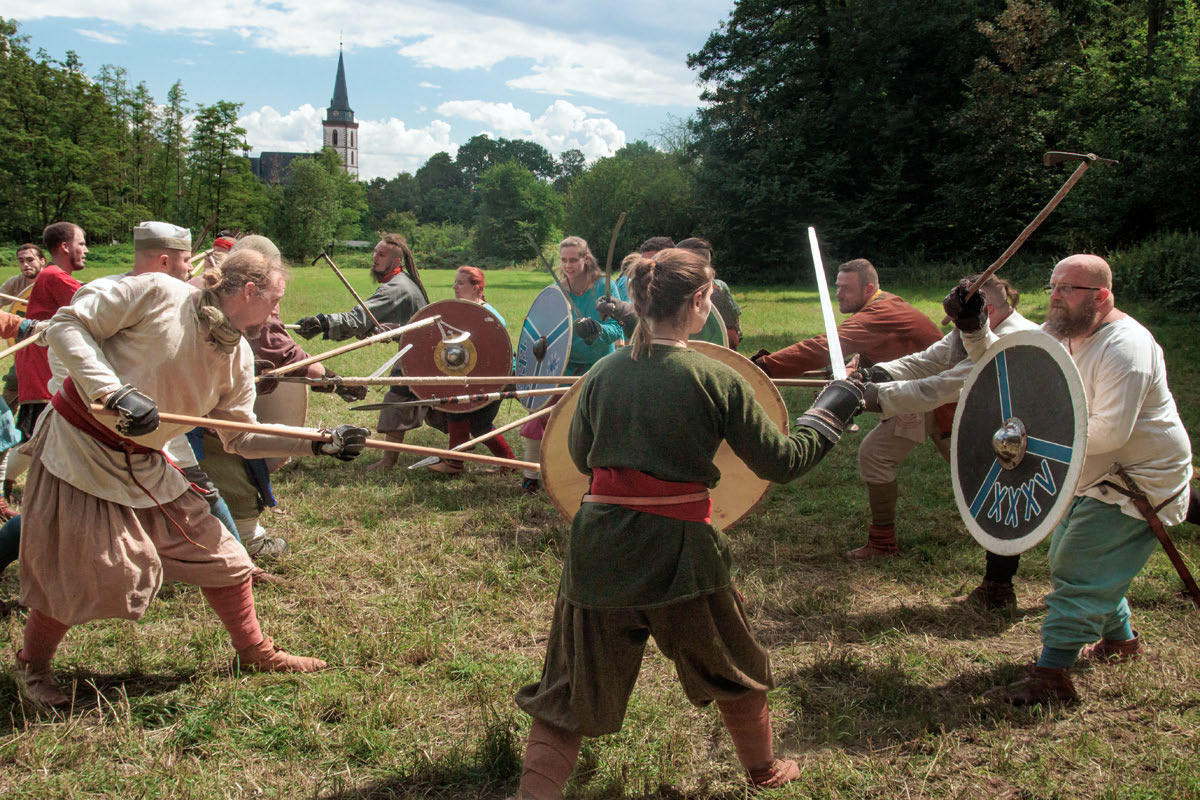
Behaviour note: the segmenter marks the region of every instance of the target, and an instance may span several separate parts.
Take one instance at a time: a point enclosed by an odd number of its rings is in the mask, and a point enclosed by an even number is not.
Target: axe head
[[[1097,156],[1093,153],[1083,154],[1060,151],[1050,151],[1045,153],[1044,158],[1044,166],[1052,166],[1067,161],[1071,161],[1088,162],[1092,164],[1114,165],[1120,162],[1110,159],[1102,158]]]

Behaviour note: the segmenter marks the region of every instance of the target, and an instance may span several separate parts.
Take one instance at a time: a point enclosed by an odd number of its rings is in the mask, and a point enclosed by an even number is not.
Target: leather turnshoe
[[[800,772],[797,763],[792,760],[776,759],[767,767],[748,772],[748,781],[752,790],[776,788],[800,778]]]
[[[994,696],[1016,706],[1063,704],[1072,704],[1079,701],[1079,696],[1070,677],[1068,669],[1043,667],[1033,665],[1026,677],[1009,685],[989,691],[985,696]]]
[[[1126,640],[1112,640],[1105,638],[1085,648],[1080,655],[1080,660],[1086,660],[1096,664],[1113,663],[1120,663],[1140,659],[1146,651],[1139,633],[1134,630],[1134,638]]]
[[[266,637],[258,644],[238,651],[233,663],[234,669],[246,672],[315,672],[328,667],[325,661],[315,658],[295,656],[274,645],[270,637]]]
[[[951,602],[961,606],[972,608],[979,611],[996,612],[1004,612],[1010,615],[1016,614],[1017,608],[1017,602],[1014,588],[1012,583],[1002,583],[984,578],[979,586],[966,595],[952,598]]]
[[[894,525],[877,525],[871,524],[868,530],[868,542],[865,546],[849,551],[845,555],[847,559],[860,561],[892,556],[898,554],[898,547]]]
[[[14,675],[21,696],[35,706],[48,709],[61,709],[70,705],[70,699],[60,689],[50,668],[36,669],[18,656],[15,660]]]

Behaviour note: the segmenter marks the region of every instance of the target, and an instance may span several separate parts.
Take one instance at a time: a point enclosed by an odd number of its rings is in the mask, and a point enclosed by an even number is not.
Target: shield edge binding
[[[563,358],[563,370],[557,374],[565,375],[567,365],[571,353],[573,334],[571,327],[573,319],[573,304],[556,285],[548,285],[541,290],[531,303],[530,311],[541,296],[552,290],[563,300],[567,315],[568,330],[566,334],[566,347]],[[519,398],[518,402],[528,410],[532,412],[542,408],[551,398],[547,396],[537,396],[525,398]],[[523,319],[518,336],[517,346],[514,351],[514,359],[519,355],[521,347],[521,341],[526,337],[525,324],[530,316],[528,311]],[[517,372],[520,363],[514,360],[514,384],[519,389],[523,386],[529,388],[541,388],[541,384],[521,384],[519,380],[521,376]],[[534,372],[532,376],[545,375],[550,373]]]
[[[468,384],[464,386],[444,387],[413,387],[413,394],[422,400],[442,396],[448,391],[453,394],[470,394],[497,391],[500,387],[484,384],[473,386]],[[437,313],[436,309],[427,312],[440,304],[451,304],[477,307],[484,315],[483,320],[492,315],[485,307],[472,301],[455,298],[445,298],[427,304],[412,315],[410,322],[415,322]],[[488,400],[474,403],[464,404],[436,405],[429,408],[453,414],[464,414],[473,412],[490,404]],[[497,324],[504,332],[503,340],[507,346],[509,365],[513,363],[513,349],[507,329],[500,326],[497,318]],[[401,336],[398,344],[402,348],[405,344],[412,343],[412,338],[422,333],[418,330]],[[399,363],[403,370],[405,364],[405,357],[401,356]]]

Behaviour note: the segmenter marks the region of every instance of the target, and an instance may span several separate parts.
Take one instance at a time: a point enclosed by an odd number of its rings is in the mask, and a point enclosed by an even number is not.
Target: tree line
[[[1042,167],[1044,150],[1091,152],[1122,162],[1113,169],[1094,168],[1025,248],[1028,255],[1150,246],[1156,260],[1196,261],[1200,178],[1191,146],[1200,136],[1200,0],[793,0],[741,0],[689,61],[704,89],[697,112],[588,165],[578,149],[554,155],[533,141],[475,136],[451,154],[438,152],[414,172],[360,182],[341,172],[333,152],[293,162],[290,186],[263,186],[250,173],[236,102],[190,108],[178,82],[160,106],[119,67],[104,67],[90,80],[73,53],[60,62],[30,50],[13,23],[0,21],[0,238],[27,238],[53,219],[71,217],[102,237],[126,238],[131,223],[156,216],[198,229],[216,214],[222,225],[272,234],[293,258],[312,255],[332,238],[371,238],[382,229],[405,234],[423,264],[499,266],[531,259],[535,250],[565,233],[581,235],[603,250],[619,212],[629,212],[617,249],[626,253],[650,235],[712,239],[723,276],[741,280],[795,279],[809,223],[817,226],[830,259],[864,255],[884,265],[989,261],[1015,236],[1065,179],[1070,166]]]

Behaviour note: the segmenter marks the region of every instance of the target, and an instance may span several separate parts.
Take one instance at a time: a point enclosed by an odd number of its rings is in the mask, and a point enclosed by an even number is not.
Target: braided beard
[[[196,312],[200,321],[208,327],[209,339],[221,351],[228,354],[232,353],[242,338],[243,334],[231,325],[220,305],[218,296],[212,290],[204,290],[198,297],[196,303]]]

